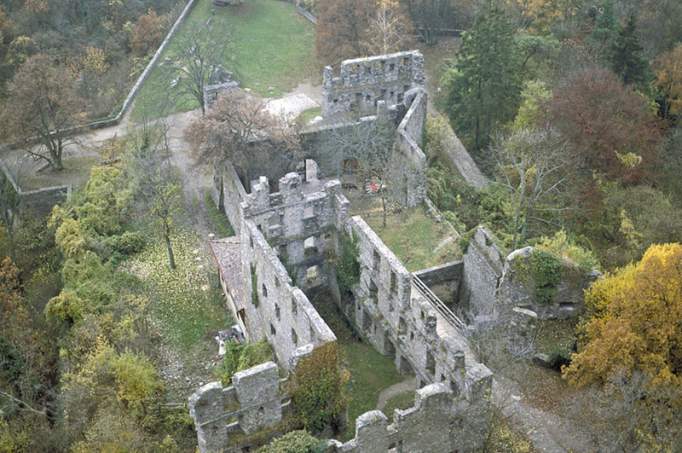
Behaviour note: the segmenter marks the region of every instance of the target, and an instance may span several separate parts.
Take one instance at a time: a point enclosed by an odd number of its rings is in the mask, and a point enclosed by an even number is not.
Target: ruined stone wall
[[[496,292],[504,265],[504,254],[495,243],[493,234],[483,227],[479,227],[469,242],[469,246],[464,256],[464,266],[460,300],[467,310],[470,320],[477,322],[484,322],[495,317],[496,306]]]
[[[250,434],[277,424],[282,420],[283,407],[287,406],[285,395],[281,392],[278,366],[272,362],[267,362],[234,374],[232,378],[232,385],[225,388],[218,382],[206,384],[189,397],[189,407],[190,415],[194,422],[197,435],[199,451],[203,453],[214,453],[232,450],[228,446],[231,436],[239,433]],[[236,447],[235,451],[242,451]]]
[[[243,205],[244,216],[254,222],[269,242],[277,251],[280,258],[287,267],[297,285],[303,288],[310,288],[326,284],[325,277],[326,256],[337,248],[337,233],[347,218],[350,203],[342,193],[340,181],[336,180],[324,182],[317,179],[317,164],[309,159],[306,163],[305,181],[299,173],[289,173],[279,180],[279,192],[271,192],[267,178],[263,177],[256,181],[252,182],[251,191]]]
[[[423,133],[426,120],[427,108],[427,93],[421,88],[415,88],[407,93],[404,102],[407,110],[397,129],[393,157],[391,161],[391,182],[394,188],[403,193],[396,194],[396,198],[405,206],[412,207],[421,203],[426,197],[426,179],[427,159],[422,149],[423,143]]]
[[[463,271],[463,261],[457,261],[425,269],[414,273],[418,277],[454,312],[461,313],[459,305],[459,290],[462,279]]]
[[[360,280],[353,291],[355,296],[354,304],[344,307],[344,311],[361,335],[367,339],[379,352],[393,358],[398,369],[403,372],[414,372],[421,383],[425,384],[439,382],[450,388],[455,395],[462,395],[482,382],[489,382],[492,374],[486,367],[476,361],[468,346],[465,334],[449,324],[419,290],[415,287],[411,275],[400,261],[385,245],[372,229],[359,217],[353,217],[348,223],[349,231],[357,238],[359,246]],[[476,407],[487,407],[487,403],[476,400]]]
[[[334,70],[329,66],[324,69],[323,80],[323,89],[322,112],[325,117],[340,114],[352,113],[360,115],[372,115],[376,110],[378,101],[383,100],[390,106],[402,103],[406,92],[413,88],[424,85],[424,59],[419,51],[410,51],[385,55],[347,60],[341,63],[338,76],[334,74]]]
[[[297,355],[309,348],[336,341],[335,335],[319,315],[301,289],[295,286],[275,251],[268,243],[263,234],[252,220],[243,219],[240,234],[242,271],[244,297],[237,303],[237,317],[242,319],[253,342],[265,338],[273,348],[279,363],[287,369],[292,367]]]
[[[536,251],[533,247],[527,247],[511,253],[505,260],[503,272],[497,294],[498,310],[511,310],[515,307],[533,311],[541,319],[563,319],[576,317],[584,312],[584,292],[596,278],[600,276],[599,271],[582,269],[573,263],[560,258],[556,258],[559,269],[555,284],[545,288],[539,288],[533,269],[533,256]],[[544,297],[538,297],[541,290]]]
[[[9,184],[8,190],[13,190],[19,198],[18,217],[23,218],[42,217],[47,216],[55,205],[62,203],[70,197],[71,193],[71,186],[69,185],[48,187],[34,190],[23,190],[17,183],[12,173],[2,160],[0,160],[0,184],[5,184],[6,180]]]
[[[224,198],[223,207],[225,213],[236,233],[239,233],[243,216],[242,204],[246,199],[247,194],[233,166],[230,162],[226,162],[222,168],[222,179],[219,175],[215,178],[216,190],[215,200],[220,200],[220,192],[222,188]],[[222,181],[222,187],[219,185]]]

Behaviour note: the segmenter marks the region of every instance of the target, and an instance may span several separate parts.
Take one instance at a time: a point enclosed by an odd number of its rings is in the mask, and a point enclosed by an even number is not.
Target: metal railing
[[[417,289],[431,304],[442,316],[445,320],[455,328],[459,330],[463,333],[466,331],[466,326],[462,320],[455,315],[453,311],[442,302],[420,278],[416,274],[412,274],[412,282]]]

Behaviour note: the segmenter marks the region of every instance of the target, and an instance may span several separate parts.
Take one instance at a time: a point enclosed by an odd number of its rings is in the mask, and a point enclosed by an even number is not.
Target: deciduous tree
[[[682,44],[680,44],[674,49],[659,56],[655,63],[656,79],[656,85],[663,94],[665,98],[662,103],[662,111],[663,117],[667,119],[674,115],[678,115],[682,113]]]
[[[368,20],[368,27],[365,33],[364,45],[365,51],[368,55],[379,55],[392,53],[409,49],[412,44],[412,38],[414,34],[413,26],[409,17],[405,12],[398,0],[376,0],[375,10],[370,16]]]
[[[75,88],[75,77],[66,66],[55,64],[52,58],[42,53],[31,57],[20,67],[9,86],[9,99],[14,108],[10,109],[5,108],[0,119],[4,138],[9,141],[25,141],[27,145],[27,152],[37,159],[43,160],[55,170],[63,169],[62,158],[65,146],[71,141],[69,129],[83,120],[83,103]],[[30,143],[35,138],[39,144],[35,149]]]
[[[316,28],[316,50],[319,61],[325,64],[336,64],[345,59],[362,56],[364,52],[363,45],[365,35],[373,9],[373,1],[363,0],[319,0],[316,5],[318,20]]]

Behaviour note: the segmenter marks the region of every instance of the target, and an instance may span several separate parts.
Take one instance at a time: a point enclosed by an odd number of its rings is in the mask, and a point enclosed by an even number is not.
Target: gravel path
[[[406,380],[399,383],[393,385],[381,391],[378,398],[377,407],[378,410],[383,410],[390,399],[400,394],[410,391],[414,391],[417,387],[416,378],[411,378]],[[392,414],[385,414],[388,416],[392,416]]]

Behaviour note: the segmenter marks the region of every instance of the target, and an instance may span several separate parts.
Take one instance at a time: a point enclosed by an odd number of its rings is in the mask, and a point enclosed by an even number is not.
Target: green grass
[[[402,381],[406,378],[399,374],[390,358],[379,354],[372,346],[357,339],[344,317],[330,297],[326,295],[312,297],[312,302],[319,313],[335,334],[342,353],[344,363],[351,375],[348,387],[349,400],[348,405],[348,424],[346,432],[341,436],[343,441],[354,437],[356,418],[366,412],[376,409],[379,395],[382,390]]]
[[[413,407],[415,403],[415,390],[410,390],[396,395],[388,400],[382,411],[389,419],[392,419],[395,409],[400,409],[404,410]]]
[[[388,215],[386,228],[383,224],[382,212],[376,210],[362,215],[365,220],[402,262],[408,270],[412,272],[458,259],[462,256],[456,238],[439,248],[440,243],[451,236],[457,236],[455,232],[444,222],[439,223],[429,216],[421,206],[398,213]]]
[[[144,282],[144,290],[149,294],[152,301],[151,314],[164,340],[171,345],[183,351],[189,351],[217,330],[227,328],[231,323],[228,312],[224,305],[221,290],[216,278],[210,278],[212,263],[202,255],[200,242],[195,236],[187,233],[181,233],[174,236],[172,240],[177,267],[174,271],[169,268],[164,244],[159,240],[152,241],[143,252],[133,258],[129,264],[130,271]]]
[[[64,169],[60,171],[54,171],[47,169],[39,173],[31,171],[20,175],[19,180],[19,184],[23,191],[63,185],[71,185],[75,189],[82,187],[88,181],[90,174],[90,169],[101,162],[101,158],[97,156],[80,156],[78,157],[68,157],[63,160]]]
[[[233,228],[225,214],[218,209],[211,195],[210,191],[206,191],[204,198],[204,202],[209,220],[210,223],[213,229],[216,233],[218,237],[222,238],[234,236],[235,233]]]
[[[308,123],[316,117],[321,115],[321,111],[322,113],[321,107],[316,107],[305,110],[295,119],[297,124],[302,127],[308,125]]]
[[[211,0],[200,0],[160,60],[173,53],[173,46],[179,36],[196,26],[204,26],[210,18],[211,26],[216,33],[229,33],[229,45],[223,59],[223,66],[234,73],[243,88],[248,88],[263,96],[278,97],[294,88],[299,83],[305,81],[318,72],[314,49],[315,33],[314,26],[298,14],[291,3],[274,0],[250,0],[237,7],[214,7]],[[145,117],[153,118],[176,112],[186,111],[198,108],[197,102],[186,96],[166,101],[170,90],[168,73],[162,64],[155,68],[139,94],[132,115],[133,120],[138,121]]]

